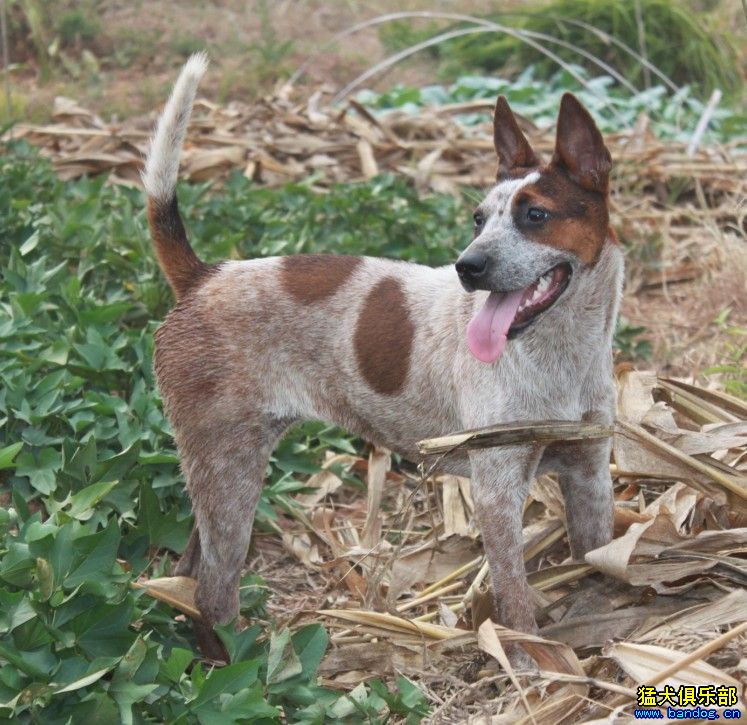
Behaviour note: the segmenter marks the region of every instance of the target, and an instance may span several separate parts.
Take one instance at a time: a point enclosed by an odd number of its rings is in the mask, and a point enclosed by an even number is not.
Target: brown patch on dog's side
[[[415,328],[410,318],[406,297],[400,281],[393,277],[385,277],[373,287],[367,296],[358,318],[354,338],[354,347],[359,367],[364,378],[375,392],[386,395],[396,394],[404,386],[407,375]]]
[[[280,279],[282,288],[296,301],[302,304],[312,304],[330,297],[343,286],[362,262],[362,258],[351,256],[315,254],[285,256],[281,263]]]
[[[514,199],[513,213],[516,226],[527,237],[537,242],[575,253],[583,263],[592,266],[597,262],[608,235],[609,225],[609,216],[606,195],[585,189],[573,181],[568,174],[550,165],[543,169],[538,181],[521,189]],[[541,207],[550,213],[550,219],[539,228],[523,222],[522,211],[533,206]]]

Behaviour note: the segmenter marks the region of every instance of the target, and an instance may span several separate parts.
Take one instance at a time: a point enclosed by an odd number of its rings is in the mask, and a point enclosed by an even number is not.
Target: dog
[[[207,57],[199,53],[187,60],[157,125],[143,173],[149,226],[157,257],[178,301],[156,333],[155,366],[157,380],[173,430],[194,511],[195,528],[174,573],[197,579],[195,600],[203,618],[194,627],[203,653],[220,659],[225,653],[211,627],[238,619],[238,587],[269,455],[288,427],[303,419],[322,419],[417,461],[417,440],[507,421],[542,419],[580,420],[612,425],[615,403],[611,346],[623,281],[623,255],[609,224],[608,189],[611,158],[593,118],[572,94],[562,96],[554,153],[546,165],[532,149],[503,96],[494,107],[494,144],[498,159],[497,182],[474,211],[473,239],[452,267],[432,268],[389,259],[315,254],[204,264],[190,246],[178,209],[176,191],[180,154],[198,83],[207,68]],[[523,560],[522,511],[533,477],[543,471],[556,471],[564,497],[571,551],[575,560],[611,541],[614,494],[609,469],[611,440],[599,439],[570,444],[528,444],[473,451],[444,461],[445,471],[471,477],[472,495],[490,569],[497,620],[512,630],[537,631]]]

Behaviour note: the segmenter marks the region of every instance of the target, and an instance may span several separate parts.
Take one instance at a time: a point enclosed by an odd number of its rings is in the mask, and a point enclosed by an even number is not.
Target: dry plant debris
[[[333,183],[364,180],[384,171],[409,176],[420,189],[457,194],[462,187],[487,187],[495,181],[490,123],[467,127],[457,122],[457,114],[491,110],[492,102],[480,101],[422,109],[416,116],[397,110],[375,116],[353,99],[338,109],[323,106],[323,88],[304,101],[296,100],[291,90],[249,105],[235,102],[223,107],[202,99],[197,102],[182,161],[181,177],[197,181],[222,178],[235,169],[260,183],[273,185],[310,178],[320,190]],[[675,240],[690,236],[693,222],[744,229],[747,209],[739,203],[747,191],[747,150],[739,142],[703,148],[690,157],[684,144],[660,141],[648,132],[648,120],[642,116],[636,128],[606,137],[617,167],[613,180],[614,222],[634,229],[664,227]],[[153,123],[154,116],[109,124],[71,99],[59,97],[55,100],[52,125],[18,124],[2,138],[22,138],[42,148],[64,180],[109,171],[111,183],[139,184],[139,174]],[[668,203],[670,184],[681,179],[698,188],[696,203],[678,206]],[[553,144],[551,129],[539,130],[526,121],[523,125],[534,147],[548,158]],[[670,281],[693,272],[689,269],[670,270]]]
[[[330,456],[321,472],[308,479],[308,493],[297,498],[297,510],[279,520],[280,537],[258,537],[251,567],[265,576],[274,593],[269,610],[281,622],[323,620],[331,633],[332,646],[320,670],[326,685],[349,690],[364,679],[402,673],[419,682],[436,704],[431,722],[505,723],[607,722],[611,714],[632,723],[638,685],[724,685],[743,694],[747,675],[747,404],[731,396],[649,373],[621,369],[618,382],[618,412],[611,465],[616,490],[615,539],[577,563],[568,559],[563,499],[555,477],[544,475],[536,480],[526,505],[524,521],[525,559],[537,606],[540,630],[537,636],[509,630],[491,621],[489,581],[474,518],[468,478],[428,473],[429,457],[418,472],[403,465],[392,469],[388,451],[372,448],[367,460],[351,455]],[[178,578],[147,583],[151,594],[194,616],[189,580]],[[510,642],[521,642],[537,662],[538,672],[513,672],[503,650]],[[339,463],[368,483],[368,501],[330,470]]]

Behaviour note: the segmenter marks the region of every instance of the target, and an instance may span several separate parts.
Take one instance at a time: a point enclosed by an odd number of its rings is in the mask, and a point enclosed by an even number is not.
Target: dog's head
[[[456,269],[463,285],[468,291],[487,290],[491,292],[485,305],[474,317],[468,328],[468,341],[474,356],[486,362],[493,362],[500,356],[506,341],[531,325],[547,310],[562,300],[574,277],[594,267],[609,235],[608,186],[611,158],[600,133],[589,113],[573,95],[566,93],[562,99],[558,118],[555,151],[549,164],[544,166],[522,132],[504,96],[497,100],[494,121],[494,144],[499,160],[498,182],[474,212],[474,240],[458,259]]]

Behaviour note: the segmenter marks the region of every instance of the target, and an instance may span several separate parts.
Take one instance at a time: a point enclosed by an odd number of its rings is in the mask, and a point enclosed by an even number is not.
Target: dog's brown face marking
[[[570,93],[562,97],[558,119],[555,149],[549,165],[543,166],[522,132],[505,99],[501,96],[496,105],[494,120],[494,143],[499,162],[497,182],[521,179],[537,171],[540,179],[520,190],[513,199],[511,212],[515,227],[529,240],[575,253],[583,263],[590,266],[595,264],[608,237],[609,219],[607,200],[611,158],[602,136],[588,111]],[[544,221],[532,220],[529,210],[537,209],[548,213]]]
[[[354,347],[360,371],[371,388],[380,394],[391,395],[402,389],[406,380],[415,329],[410,317],[405,294],[400,281],[393,277],[385,277],[373,287],[366,297],[357,322],[354,338]]]
[[[512,212],[515,225],[525,236],[533,241],[575,253],[584,264],[593,265],[599,257],[608,234],[609,214],[605,196],[599,192],[588,191],[570,179],[567,173],[553,165],[540,170],[540,177],[536,182],[521,189],[514,198]],[[527,219],[527,211],[532,208],[546,211],[549,216],[543,224],[532,224]]]
[[[312,304],[330,297],[342,287],[362,262],[359,257],[316,254],[307,254],[283,257],[281,264],[280,279],[283,290],[297,302],[304,304]]]

